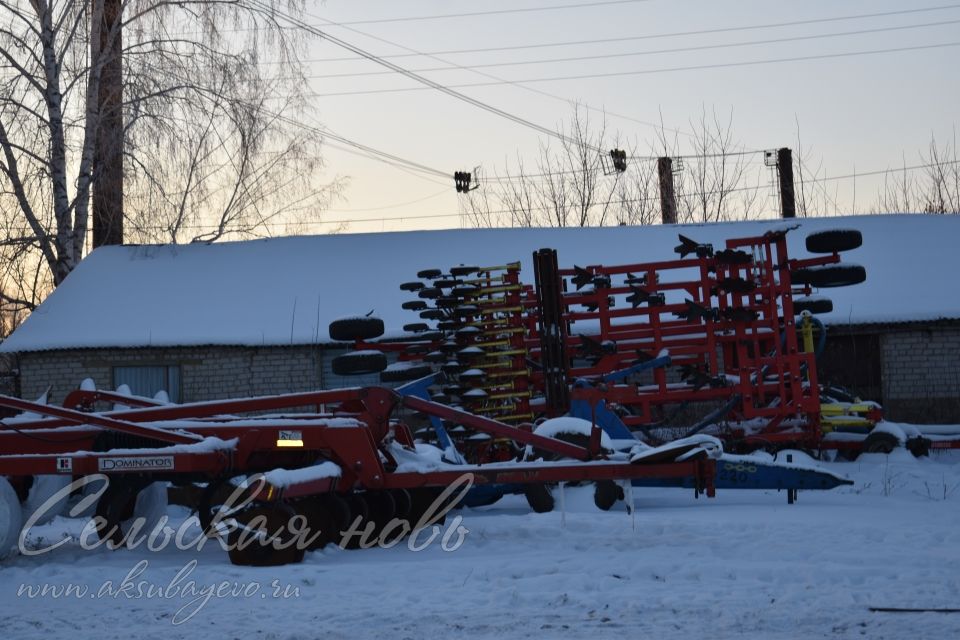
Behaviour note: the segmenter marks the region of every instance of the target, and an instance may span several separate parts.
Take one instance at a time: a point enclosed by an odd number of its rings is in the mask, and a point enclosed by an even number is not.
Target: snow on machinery
[[[533,253],[534,286],[520,280],[520,262],[490,267],[465,265],[419,271],[417,280],[399,285],[414,296],[403,308],[419,314],[421,320],[404,326],[409,336],[403,340],[371,342],[383,333],[383,323],[373,318],[345,319],[331,326],[331,336],[345,341],[356,335],[355,352],[334,359],[334,370],[343,374],[380,372],[385,383],[431,376],[428,394],[435,400],[516,424],[568,414],[598,423],[615,438],[636,438],[654,445],[700,432],[720,437],[731,452],[837,449],[854,455],[861,450],[884,451],[899,442],[920,453],[931,442],[918,434],[892,434],[876,425],[882,415],[878,405],[830,400],[817,383],[816,359],[826,334],[814,314],[832,311],[832,301],[813,294],[815,289],[855,285],[866,280],[865,267],[843,263],[839,253],[862,245],[860,231],[832,230],[810,234],[805,240],[812,258],[789,258],[786,238],[793,226],[757,236],[727,240],[722,250],[681,235],[676,258],[656,262],[560,268],[555,250],[543,249]],[[509,446],[453,424],[433,426],[444,446],[451,435],[481,460]],[[397,362],[389,366],[383,351],[397,352]],[[819,328],[819,346],[813,339]]]
[[[166,507],[167,483],[199,491],[195,506],[203,534],[225,540],[232,563],[247,565],[271,565],[302,561],[304,551],[346,539],[353,548],[377,540],[393,540],[442,521],[443,502],[468,473],[475,485],[538,485],[549,500],[547,486],[562,482],[595,481],[598,507],[608,508],[621,497],[617,482],[645,478],[684,480],[699,494],[714,495],[715,459],[720,450],[714,438],[703,437],[654,449],[614,452],[602,446],[601,429],[589,426],[582,446],[385,388],[366,387],[175,405],[88,389],[71,392],[62,408],[0,395],[0,406],[25,412],[0,424],[0,559],[11,551],[24,527],[62,513],[67,499],[49,501],[76,479],[107,476],[95,498],[96,536],[118,547],[130,542],[132,518],[147,519],[140,536],[148,534]],[[548,458],[481,465],[448,464],[436,448],[416,444],[402,417],[412,411],[464,424],[474,431],[532,447]],[[97,402],[117,402],[113,411],[91,412]],[[296,527],[292,516],[303,516]]]

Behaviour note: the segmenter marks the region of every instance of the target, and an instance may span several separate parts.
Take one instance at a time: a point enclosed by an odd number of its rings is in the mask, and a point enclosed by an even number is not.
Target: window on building
[[[135,396],[153,397],[160,391],[165,391],[172,402],[180,402],[180,390],[181,384],[180,367],[176,365],[163,365],[159,366],[114,366],[113,371],[113,383],[115,389],[122,385],[127,385]]]

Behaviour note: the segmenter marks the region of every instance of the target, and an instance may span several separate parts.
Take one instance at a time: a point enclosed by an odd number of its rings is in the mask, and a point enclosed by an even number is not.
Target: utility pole
[[[784,219],[796,217],[795,202],[794,182],[792,162],[792,151],[788,148],[780,148],[777,152],[777,167],[780,191],[781,209],[781,215]]]
[[[662,219],[662,224],[675,224],[677,221],[676,204],[672,163],[671,157],[658,157],[657,167],[658,171]]]
[[[103,0],[103,13],[101,17],[99,38],[91,43],[93,64],[102,63],[97,103],[99,112],[99,125],[96,131],[93,166],[92,209],[93,247],[123,243],[123,145],[124,137],[122,104],[123,100],[122,87],[122,0]]]

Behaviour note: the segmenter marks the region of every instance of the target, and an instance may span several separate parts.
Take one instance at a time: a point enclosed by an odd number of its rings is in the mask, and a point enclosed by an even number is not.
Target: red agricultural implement
[[[861,233],[847,229],[810,234],[805,244],[817,257],[794,260],[787,255],[787,228],[759,236],[728,240],[721,250],[680,235],[675,258],[657,262],[559,268],[556,251],[545,249],[533,253],[535,286],[521,284],[519,263],[490,267],[458,265],[447,270],[429,269],[418,273],[419,280],[400,285],[418,297],[402,305],[424,321],[404,326],[411,337],[401,342],[368,342],[382,331],[371,318],[348,319],[330,328],[334,338],[355,339],[360,353],[341,356],[333,365],[344,374],[382,370],[388,361],[381,351],[397,351],[397,362],[383,371],[384,382],[435,373],[434,400],[462,406],[472,412],[512,423],[570,414],[596,421],[600,412],[608,422],[603,427],[619,438],[640,435],[651,443],[710,429],[732,450],[795,447],[817,450],[825,445],[820,420],[820,394],[813,348],[804,349],[796,318],[833,309],[830,300],[811,296],[813,289],[857,284],[866,278],[863,266],[841,264],[840,252],[861,245]],[[707,417],[691,426],[689,418],[699,412]]]
[[[127,524],[135,514],[139,496],[160,482],[195,487],[199,493],[196,505],[202,530],[217,536],[224,503],[234,507],[227,536],[231,560],[239,564],[272,564],[299,561],[305,550],[338,541],[352,526],[374,540],[383,535],[397,536],[434,523],[425,519],[445,489],[469,474],[476,485],[507,484],[539,487],[540,497],[549,496],[546,485],[569,481],[595,481],[598,507],[608,508],[623,495],[616,482],[644,478],[675,479],[691,482],[697,493],[713,495],[714,459],[720,449],[707,439],[678,446],[619,454],[602,447],[600,428],[594,428],[582,446],[412,396],[405,397],[387,388],[371,387],[167,406],[99,391],[73,391],[63,409],[0,395],[0,406],[34,414],[5,420],[0,431],[0,475],[9,477],[12,484],[0,477],[0,549],[5,555],[15,543],[24,517],[37,519],[33,513],[20,514],[19,500],[32,505],[31,491],[49,494],[49,478],[62,478],[61,487],[71,479],[103,474],[110,480],[95,504],[99,537],[122,545]],[[436,449],[417,446],[402,416],[414,412],[468,425],[471,429],[537,449],[537,460],[481,465],[445,464]],[[87,413],[97,401],[121,402],[128,408],[100,413]],[[308,547],[289,544],[302,529],[315,536]],[[302,516],[299,529],[285,528],[295,515]],[[258,482],[235,483],[254,474],[263,474]],[[224,496],[240,491],[242,499],[230,503]]]

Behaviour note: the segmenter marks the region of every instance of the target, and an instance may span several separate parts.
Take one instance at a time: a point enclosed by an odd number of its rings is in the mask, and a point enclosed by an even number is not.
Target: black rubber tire
[[[383,372],[389,364],[386,357],[382,352],[351,352],[335,357],[331,363],[333,373],[340,376],[363,375]]]
[[[429,330],[430,326],[426,323],[411,323],[403,325],[403,330],[407,332],[418,333]]]
[[[804,311],[808,311],[812,314],[828,313],[833,310],[833,305],[832,300],[825,298],[814,298],[810,299],[804,298],[798,298],[793,301],[794,314],[799,315]]]
[[[611,480],[600,480],[595,482],[594,499],[595,504],[600,510],[607,511],[611,509],[621,497],[622,493],[620,486],[615,482]]]
[[[531,509],[537,513],[545,513],[553,511],[555,504],[555,500],[552,491],[548,485],[540,483],[533,483],[525,485],[524,494]]]
[[[296,513],[306,518],[307,527],[306,540],[311,540],[306,550],[311,551],[318,550],[337,540],[338,533],[340,529],[340,517],[329,509],[319,496],[313,496],[299,501],[293,505]]]
[[[305,551],[299,543],[286,546],[292,539],[293,535],[288,526],[290,518],[296,513],[285,504],[271,505],[253,506],[234,516],[238,524],[247,525],[260,515],[265,519],[265,528],[270,536],[278,534],[280,544],[286,548],[274,549],[272,541],[262,545],[258,539],[251,538],[249,533],[244,535],[239,528],[232,530],[228,537],[228,555],[233,565],[250,566],[277,566],[302,562]],[[243,540],[245,546],[241,549],[237,543]]]
[[[359,494],[354,493],[346,496],[345,500],[349,508],[349,514],[347,526],[341,532],[339,544],[344,548],[349,549],[356,549],[360,548],[360,539],[362,536],[354,534],[343,544],[343,537],[347,530],[352,528],[357,532],[363,532],[370,517],[370,509],[364,497]],[[353,526],[358,517],[360,520],[354,528]]]
[[[412,301],[406,301],[401,304],[401,308],[405,310],[419,311],[429,308],[426,302],[422,300],[414,300]]]
[[[383,321],[379,318],[371,317],[358,317],[336,320],[330,323],[329,330],[330,338],[335,341],[352,342],[358,340],[368,340],[382,336],[385,330]]]
[[[390,491],[368,491],[365,495],[365,499],[370,509],[370,519],[374,524],[374,528],[368,540],[372,542],[378,539],[386,526],[393,520],[396,515],[396,505],[394,497]]]
[[[801,268],[791,272],[791,283],[801,285],[808,285],[819,288],[828,288],[848,286],[864,282],[866,278],[866,272],[863,266],[846,264],[848,265],[832,265],[823,267]]]
[[[899,440],[894,435],[884,432],[875,432],[868,435],[864,441],[862,449],[864,453],[874,453],[889,454],[900,445]]]
[[[450,271],[451,275],[459,277],[469,275],[478,271],[478,266],[461,265],[451,267]]]
[[[418,291],[426,286],[423,282],[419,281],[413,281],[411,282],[405,282],[400,285],[400,289],[404,291]]]
[[[817,232],[807,236],[805,243],[807,251],[814,253],[831,253],[851,250],[862,246],[862,235],[859,230],[849,229],[837,229]]]
[[[438,269],[426,269],[418,272],[417,275],[418,278],[431,279],[437,278],[442,275],[442,271]]]
[[[381,382],[387,383],[392,382],[402,382],[420,379],[434,372],[431,366],[425,364],[412,366],[408,368],[395,370],[385,370],[381,372],[380,377]]]
[[[448,316],[443,310],[439,309],[431,308],[433,309],[427,309],[419,312],[419,317],[426,320],[439,320],[444,319]]]

